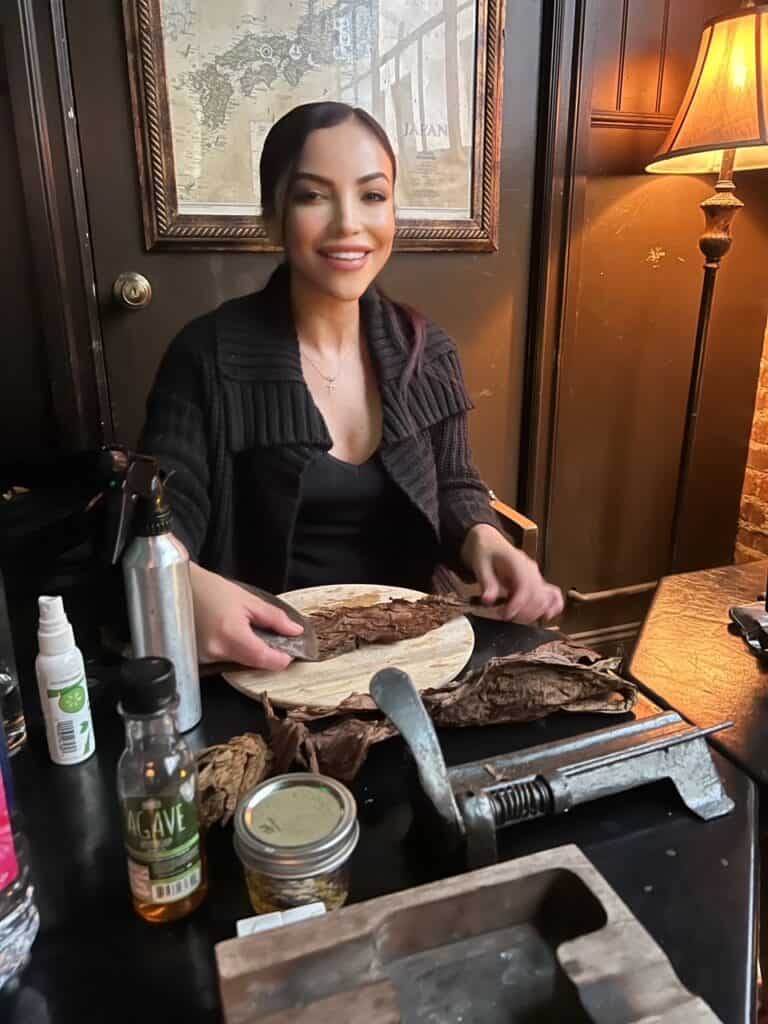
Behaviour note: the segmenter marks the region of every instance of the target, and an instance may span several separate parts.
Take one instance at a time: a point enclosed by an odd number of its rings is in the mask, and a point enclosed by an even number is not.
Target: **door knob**
[[[113,285],[113,295],[116,302],[125,308],[133,310],[142,308],[148,305],[152,297],[152,289],[148,280],[142,275],[136,272],[124,272],[117,277]]]

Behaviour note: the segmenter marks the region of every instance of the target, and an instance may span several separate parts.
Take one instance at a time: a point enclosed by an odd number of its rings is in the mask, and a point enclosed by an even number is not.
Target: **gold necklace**
[[[339,355],[336,373],[332,376],[326,375],[306,351],[305,349],[301,348],[301,353],[315,370],[322,379],[327,390],[331,394],[336,390],[336,384],[341,368],[345,351],[346,344],[343,342],[339,350]]]

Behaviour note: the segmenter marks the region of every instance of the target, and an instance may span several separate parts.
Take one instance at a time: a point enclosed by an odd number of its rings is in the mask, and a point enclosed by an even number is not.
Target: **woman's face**
[[[393,168],[389,156],[371,131],[353,117],[336,126],[312,132],[307,139],[285,199],[284,234],[282,241],[293,272],[307,285],[330,297],[345,301],[357,300],[384,266],[391,252],[395,229],[393,193]]]

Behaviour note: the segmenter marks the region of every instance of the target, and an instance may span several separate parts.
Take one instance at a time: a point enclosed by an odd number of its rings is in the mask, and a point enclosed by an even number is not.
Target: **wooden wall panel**
[[[629,0],[597,0],[599,7],[596,14],[600,24],[600,32],[594,40],[592,75],[593,82],[592,97],[593,108],[610,112],[618,110],[621,80],[621,63],[618,56],[621,52],[626,32],[626,6]]]
[[[670,126],[685,88],[697,50],[704,21],[723,12],[723,0],[595,0],[597,14],[595,21],[599,26],[594,42],[593,87],[592,94],[593,123],[659,130]]]
[[[621,85],[619,109],[623,111],[649,113],[658,113],[661,90],[661,82],[665,59],[667,27],[669,16],[670,0],[631,0],[627,6],[626,29],[623,43]]]
[[[672,119],[675,115],[689,79],[698,51],[704,20],[738,7],[736,3],[728,5],[728,0],[710,0],[706,3],[698,3],[695,10],[688,0],[671,0],[667,34],[667,44],[663,69],[661,101],[659,107],[660,112]]]
[[[30,239],[25,214],[24,199],[7,81],[5,55],[6,34],[0,29],[0,221],[2,228],[0,235],[0,308],[2,312],[2,329],[1,333],[3,377],[6,383],[0,403],[0,444],[4,448],[37,448],[49,444],[52,436],[52,419],[44,341],[33,282]]]
[[[57,73],[56,49],[66,50],[66,39],[54,31],[52,4],[36,0],[17,0],[0,5],[0,23],[4,35],[10,105],[13,114],[14,144],[10,153],[19,167],[21,187],[16,214],[24,216],[29,242],[29,255],[35,295],[34,311],[45,341],[45,375],[34,380],[38,388],[48,388],[53,426],[51,443],[60,448],[84,447],[101,443],[105,437],[107,403],[100,403],[95,353],[100,345],[97,328],[89,314],[94,299],[92,275],[85,272],[90,259],[90,239],[86,218],[78,218],[76,194],[83,186],[71,160],[67,140],[77,140],[77,127]]]
[[[589,594],[640,585],[670,571],[670,532],[704,259],[697,247],[704,221],[698,204],[713,191],[714,179],[646,175],[642,170],[662,141],[687,84],[705,20],[723,12],[723,0],[627,0],[592,0],[585,54],[594,53],[594,77],[583,79],[584,100],[592,103],[591,121],[578,156],[579,213],[572,227],[565,317],[561,334],[546,542],[546,572],[567,589]],[[700,568],[730,561],[764,325],[768,311],[768,192],[765,173],[737,175],[737,189],[748,205],[734,225],[734,245],[720,272],[704,379],[700,422],[684,519],[679,568]],[[566,630],[622,622],[619,598],[573,604]],[[612,106],[608,106],[611,78],[616,86]]]

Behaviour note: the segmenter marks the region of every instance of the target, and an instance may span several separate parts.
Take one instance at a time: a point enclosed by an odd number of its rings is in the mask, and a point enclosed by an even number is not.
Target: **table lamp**
[[[730,224],[743,203],[735,196],[734,171],[768,168],[768,4],[757,4],[752,0],[743,0],[741,10],[706,21],[694,69],[681,105],[667,138],[645,171],[652,173],[671,173],[693,175],[719,174],[714,194],[702,203],[707,228],[698,243],[705,257],[704,272],[672,528],[670,567],[674,572],[680,537],[681,516],[694,444],[700,402],[701,382],[717,269],[731,246]]]

